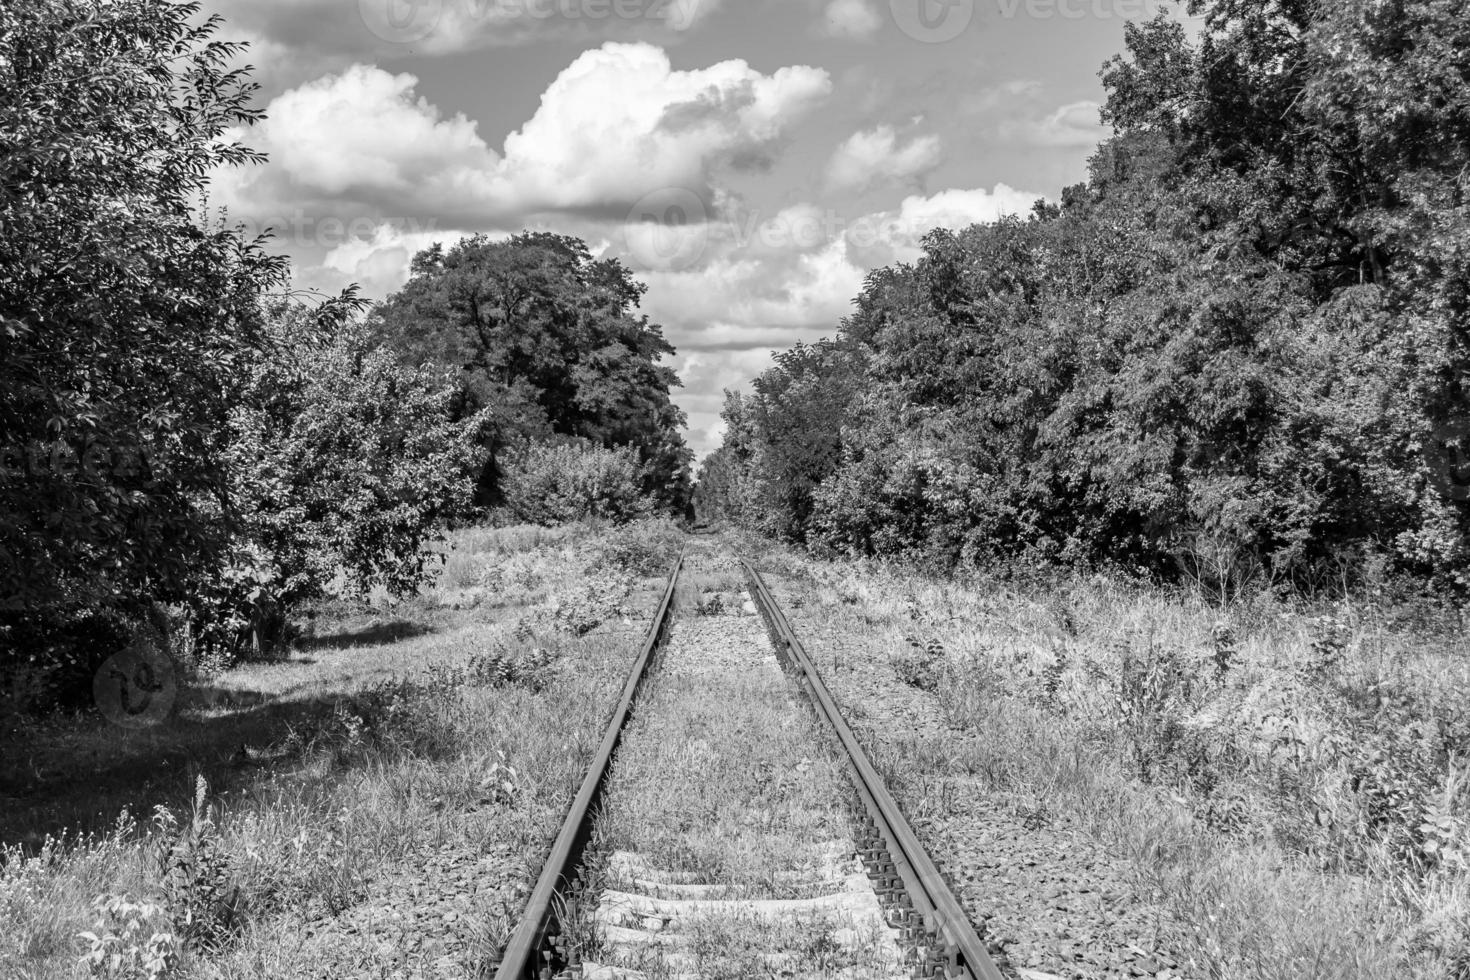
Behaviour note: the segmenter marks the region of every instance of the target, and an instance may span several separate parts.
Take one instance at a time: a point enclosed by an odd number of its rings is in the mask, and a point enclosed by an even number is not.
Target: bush
[[[507,505],[521,521],[548,526],[593,518],[625,523],[648,514],[654,504],[640,489],[643,474],[633,447],[604,448],[583,443],[569,442],[558,444],[532,444],[507,462],[503,471]]]
[[[684,535],[672,522],[664,519],[638,521],[612,530],[604,538],[594,567],[620,569],[638,576],[664,575],[683,549]]]
[[[270,356],[255,365],[246,400],[230,417],[231,504],[241,519],[222,573],[196,584],[205,644],[234,654],[269,652],[290,640],[288,615],[298,603],[323,596],[340,573],[344,591],[359,594],[381,585],[397,596],[410,595],[433,573],[443,529],[467,510],[482,451],[475,446],[482,416],[456,421],[453,388],[442,375],[405,368],[385,349],[372,347],[354,317],[351,297],[317,307],[279,306],[272,311]]]

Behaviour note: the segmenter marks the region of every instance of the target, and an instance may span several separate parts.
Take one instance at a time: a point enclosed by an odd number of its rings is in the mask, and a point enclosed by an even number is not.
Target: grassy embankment
[[[949,582],[878,564],[817,562],[771,548],[762,559],[809,597],[805,629],[838,631],[850,648],[889,658],[898,678],[933,693],[953,727],[979,736],[945,744],[897,744],[880,753],[891,780],[912,799],[953,772],[974,778],[1033,820],[1064,811],[1132,860],[1143,889],[1160,895],[1188,930],[1193,973],[1223,980],[1309,980],[1313,978],[1470,978],[1470,644],[1453,613],[1426,605],[1370,600],[1315,604],[1263,597],[1222,607],[1203,596],[1099,576],[1028,585],[980,574]]]
[[[79,957],[93,949],[105,954],[93,975],[275,977],[338,970],[346,960],[369,972],[430,970],[431,942],[417,964],[354,935],[332,938],[332,921],[378,903],[386,915],[412,901],[393,893],[394,883],[421,870],[427,855],[504,853],[502,880],[481,883],[480,903],[457,929],[476,933],[453,957],[455,971],[472,976],[501,936],[578,781],[662,587],[662,575],[680,540],[670,527],[629,532],[522,529],[461,531],[438,582],[410,602],[323,606],[309,625],[310,635],[287,660],[237,666],[188,691],[178,718],[160,728],[131,734],[92,717],[47,720],[10,734],[0,771],[9,797],[1,823],[0,976],[24,978],[85,976]],[[106,915],[94,904],[99,895],[128,898]],[[192,803],[201,778],[207,792],[201,807]]]

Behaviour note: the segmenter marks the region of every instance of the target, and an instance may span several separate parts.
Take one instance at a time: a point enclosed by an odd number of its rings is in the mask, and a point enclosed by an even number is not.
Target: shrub
[[[200,229],[195,204],[216,169],[262,159],[238,140],[240,130],[261,117],[247,70],[230,70],[241,45],[215,39],[220,19],[197,17],[199,5],[145,0],[15,0],[0,7],[0,127],[6,147],[0,170],[0,420],[0,616],[51,622],[95,610],[127,608],[141,598],[180,598],[195,567],[211,564],[227,530],[213,505],[228,468],[218,436],[260,342],[259,296],[288,279],[285,258],[271,258],[239,229]]]
[[[1138,774],[1145,782],[1158,781],[1182,762],[1181,756],[1187,751],[1190,732],[1185,722],[1194,705],[1195,688],[1194,669],[1177,649],[1154,642],[1154,638],[1131,635],[1116,643],[1119,664],[1111,692],[1120,726],[1127,739]]]
[[[272,355],[255,366],[247,402],[237,407],[230,420],[232,479],[230,496],[241,526],[223,573],[198,584],[206,642],[234,653],[265,653],[287,641],[288,614],[297,603],[324,595],[340,573],[344,589],[357,594],[381,585],[397,596],[412,594],[432,571],[444,526],[467,509],[481,452],[474,444],[483,418],[455,421],[454,391],[443,376],[403,368],[387,350],[371,347],[362,329],[351,321],[351,301],[309,309],[299,306],[277,307],[271,327]]]
[[[611,530],[605,537],[595,564],[599,567],[620,569],[639,576],[661,575],[666,573],[683,548],[684,534],[668,519],[644,519]]]
[[[908,649],[892,659],[892,666],[898,678],[909,685],[931,693],[939,690],[945,673],[946,655],[945,648],[940,640],[932,638],[923,644],[910,635],[907,639]]]
[[[549,526],[592,518],[624,523],[650,513],[653,502],[641,491],[642,474],[636,450],[631,447],[605,448],[584,443],[568,442],[557,444],[532,444],[506,462],[503,474],[507,505],[521,521]]]
[[[79,934],[89,949],[78,961],[87,968],[89,976],[111,980],[162,980],[172,974],[178,961],[178,944],[163,908],[144,902],[135,902],[124,896],[98,897],[95,904],[100,917],[93,930]]]
[[[594,630],[607,620],[629,615],[627,602],[634,584],[633,579],[625,573],[605,571],[587,576],[568,591],[553,598],[550,616],[555,627],[574,636],[582,636]]]

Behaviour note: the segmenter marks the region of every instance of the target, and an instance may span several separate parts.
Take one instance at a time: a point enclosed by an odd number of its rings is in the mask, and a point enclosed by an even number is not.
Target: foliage
[[[608,620],[617,617],[625,617],[629,614],[628,601],[634,585],[632,577],[626,573],[605,571],[588,575],[573,587],[553,598],[550,614],[551,620],[557,629],[579,637],[592,631]]]
[[[946,666],[946,653],[942,642],[934,637],[921,645],[915,637],[907,637],[907,648],[893,658],[892,665],[896,676],[906,684],[928,692],[936,692],[943,682]]]
[[[426,573],[434,529],[465,508],[482,418],[450,419],[456,395],[443,378],[406,369],[351,324],[359,304],[350,292],[313,310],[268,298],[285,281],[286,267],[237,230],[208,220],[197,208],[212,170],[264,160],[236,140],[236,130],[259,119],[248,69],[228,70],[241,47],[212,39],[218,18],[194,25],[198,4],[22,0],[0,14],[0,328],[0,645],[7,700],[42,709],[84,698],[97,664],[148,627],[153,611],[174,610],[166,638],[190,663],[279,642],[290,606],[322,591],[341,569],[353,590],[381,584],[398,593],[414,590]]]
[[[666,519],[653,518],[637,520],[611,529],[602,535],[593,567],[597,569],[610,568],[625,571],[635,576],[662,576],[668,573],[673,563],[682,552],[686,538],[676,525]]]
[[[373,312],[375,336],[395,348],[410,366],[447,368],[457,373],[465,413],[485,410],[491,418],[480,439],[490,455],[480,485],[486,501],[499,502],[501,488],[500,459],[529,440],[544,440],[554,435],[588,440],[596,445],[637,447],[641,489],[664,507],[682,508],[687,491],[689,453],[677,431],[685,420],[668,396],[678,377],[658,360],[674,353],[658,326],[635,312],[645,288],[615,259],[594,260],[580,239],[544,233],[525,233],[500,242],[476,235],[445,249],[437,244],[414,257],[410,282]]]
[[[707,593],[696,597],[694,606],[696,614],[702,616],[717,616],[725,613],[725,607],[723,594],[718,592]]]
[[[606,448],[584,442],[534,443],[510,458],[504,465],[504,490],[509,508],[521,521],[549,526],[588,519],[600,519],[623,523],[649,514],[654,504],[643,492],[642,472],[636,452],[632,447]]]
[[[240,46],[212,39],[218,18],[191,24],[199,5],[145,0],[17,0],[0,11],[0,445],[0,612],[13,620],[55,619],[87,607],[124,607],[140,598],[183,599],[196,569],[222,551],[229,533],[218,499],[226,477],[224,424],[252,364],[263,327],[258,295],[283,281],[284,265],[234,230],[203,231],[192,209],[210,170],[256,162],[260,156],[234,140],[234,130],[259,118],[246,73],[225,68]]]
[[[813,506],[813,491],[837,466],[841,443],[840,433],[856,391],[859,361],[850,349],[826,340],[810,346],[801,344],[775,355],[776,364],[756,379],[751,397],[728,396],[724,416],[731,434],[725,440],[736,458],[739,476],[724,475],[719,468],[731,465],[720,455],[707,462],[700,475],[700,501],[717,516],[735,516],[721,511],[720,496],[739,499],[737,512],[763,532],[787,539],[802,540]]]
[[[453,420],[454,391],[443,376],[403,367],[389,351],[371,346],[364,331],[351,322],[351,297],[312,309],[287,303],[274,308],[270,328],[271,355],[255,364],[245,398],[229,418],[231,477],[229,500],[239,530],[225,574],[197,586],[202,622],[218,645],[265,650],[281,641],[286,612],[300,602],[321,596],[341,574],[341,589],[358,595],[377,585],[399,596],[413,593],[427,575],[445,524],[466,511],[481,451],[476,444],[483,417]]]
[[[1470,159],[1470,30],[1448,3],[1306,5],[1278,0],[1195,0],[1206,25],[1196,40],[1167,15],[1127,28],[1127,53],[1104,65],[1105,119],[1117,132],[1093,156],[1089,180],[1021,218],[928,235],[917,260],[872,272],[836,340],[782,354],[747,395],[727,395],[725,445],[702,467],[698,504],[705,511],[830,552],[898,556],[942,568],[1003,558],[1086,564],[1113,562],[1196,583],[1223,603],[1278,585],[1339,586],[1378,555],[1465,594],[1470,506],[1464,470],[1470,274],[1465,197]]]
[[[243,921],[243,905],[241,889],[236,881],[232,860],[223,846],[214,818],[212,805],[207,802],[208,786],[202,774],[197,781],[193,807],[186,825],[179,827],[175,816],[165,807],[157,808],[155,821],[165,837],[158,856],[159,871],[163,886],[165,905],[181,940],[195,949],[218,951],[229,942]]]
[[[86,967],[89,976],[109,980],[163,980],[172,974],[178,961],[178,941],[169,928],[171,924],[161,907],[144,902],[135,902],[124,896],[99,896],[94,904],[100,917],[93,929],[81,933],[80,938],[89,946],[79,963]]]

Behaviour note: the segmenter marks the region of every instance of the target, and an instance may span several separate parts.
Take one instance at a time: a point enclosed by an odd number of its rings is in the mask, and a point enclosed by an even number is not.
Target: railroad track
[[[1002,980],[1003,974],[842,716],[814,664],[755,567],[746,560],[739,565],[755,616],[689,622],[689,640],[676,642],[677,654],[697,662],[710,659],[700,644],[723,646],[724,666],[692,683],[667,656],[685,557],[677,561],[604,736],[495,972],[497,980],[549,980],[578,977],[596,980],[703,976],[693,939],[678,929],[706,916],[737,917],[772,945],[797,941],[801,929],[816,929],[825,945],[820,970],[780,948],[763,950],[757,958],[764,976],[941,977]],[[724,699],[732,716],[761,700],[788,698],[793,687],[808,706],[816,766],[804,756],[794,772],[846,774],[846,834],[814,846],[808,872],[777,886],[783,896],[765,899],[661,869],[642,854],[610,847],[606,840],[618,834],[602,822],[621,787],[637,780],[619,772],[620,747],[649,760],[684,750],[682,734],[628,729],[645,695],[666,706],[694,689],[647,691],[654,674],[667,674],[651,686],[696,683],[704,696]],[[763,747],[792,753],[802,740],[783,725],[783,731],[750,735],[780,742]],[[594,944],[603,963],[585,956],[589,931],[601,937]],[[832,775],[824,791],[841,793],[842,776]],[[785,920],[802,924],[783,933],[771,923]],[[862,947],[863,957],[839,949],[842,945]],[[759,746],[750,742],[742,751],[757,755]],[[684,769],[700,767],[683,755]],[[774,701],[770,710],[791,712]],[[822,751],[833,765],[821,766]]]

